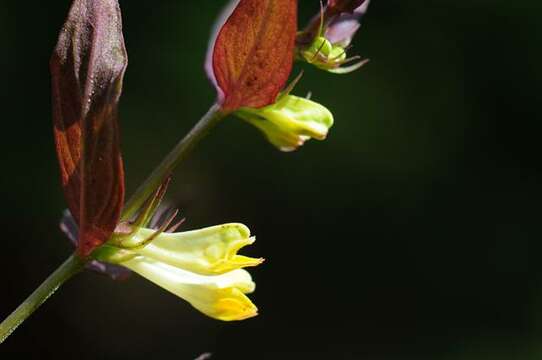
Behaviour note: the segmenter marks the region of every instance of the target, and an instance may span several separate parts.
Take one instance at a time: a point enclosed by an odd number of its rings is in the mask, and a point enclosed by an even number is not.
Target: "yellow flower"
[[[198,230],[175,233],[163,233],[158,236],[150,243],[136,252],[141,255],[155,259],[176,267],[182,268],[186,270],[205,275],[221,274],[236,269],[259,265],[263,260],[236,254],[241,248],[254,242],[255,238],[250,236],[250,231],[244,224],[233,223],[215,226]],[[135,236],[146,239],[156,231],[142,228]]]
[[[120,233],[96,255],[96,259],[124,266],[185,300],[197,309],[210,317],[224,321],[243,320],[257,315],[258,309],[245,294],[252,293],[256,287],[249,273],[241,268],[258,265],[264,260],[236,254],[240,249],[254,242],[255,238],[250,236],[250,230],[242,224],[232,223],[197,230],[175,233],[166,233],[144,228],[137,228],[125,234]]]
[[[224,321],[241,320],[256,316],[258,311],[256,307],[245,294],[253,292],[256,287],[249,273],[241,268],[220,275],[210,276],[200,275],[142,256],[138,256],[121,264],[174,294],[184,299],[197,309],[210,317]]]

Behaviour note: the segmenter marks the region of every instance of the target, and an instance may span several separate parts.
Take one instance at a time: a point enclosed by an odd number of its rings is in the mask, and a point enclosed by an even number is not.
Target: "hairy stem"
[[[85,262],[78,255],[73,254],[56,270],[21,304],[0,324],[0,344],[4,342],[10,334],[52,295],[63,283],[84,268]]]
[[[221,111],[219,106],[215,104],[209,110],[196,124],[191,130],[173,149],[163,160],[140,186],[132,196],[126,203],[122,215],[122,219],[126,220],[132,217],[141,207],[149,197],[172,172],[175,168],[190,152],[194,147],[226,114]]]

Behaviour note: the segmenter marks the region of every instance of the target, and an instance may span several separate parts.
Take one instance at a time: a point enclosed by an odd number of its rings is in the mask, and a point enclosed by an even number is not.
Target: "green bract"
[[[315,102],[308,99],[287,94],[281,96],[276,103],[259,109],[247,108],[243,108],[235,114],[260,129],[271,143],[279,149],[286,152],[295,150],[307,140],[313,138],[318,140],[322,140],[326,138],[329,129],[333,124],[333,116],[327,108]]]

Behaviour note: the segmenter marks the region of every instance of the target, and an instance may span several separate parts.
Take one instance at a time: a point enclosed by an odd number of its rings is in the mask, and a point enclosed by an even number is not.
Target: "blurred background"
[[[242,323],[223,323],[204,317],[186,303],[138,276],[120,284],[90,272],[71,280],[0,347],[1,358],[21,354],[34,359],[193,359],[205,352],[213,352],[213,359],[354,359],[387,360],[426,359],[459,360],[541,359],[542,355],[542,278],[540,213],[542,171],[540,165],[541,2],[537,0],[509,1],[425,1],[373,0],[351,52],[372,59],[362,70],[348,76],[335,76],[304,66],[305,75],[295,92],[302,95],[311,90],[314,99],[332,109],[336,122],[325,142],[310,141],[296,153],[279,153],[251,126],[233,117],[224,121],[177,171],[167,199],[186,216],[185,230],[237,220],[248,225],[259,240],[247,253],[267,258],[267,263],[251,271],[258,285],[253,297],[262,315]],[[48,61],[70,1],[0,1],[2,141],[0,282],[0,319],[5,317],[73,251],[57,227],[65,203],[61,192],[52,134]],[[133,190],[207,109],[215,97],[202,69],[210,27],[225,1],[121,1],[130,62],[121,103],[122,145],[126,164],[128,193]],[[302,0],[299,20],[303,24],[320,8],[317,0]]]

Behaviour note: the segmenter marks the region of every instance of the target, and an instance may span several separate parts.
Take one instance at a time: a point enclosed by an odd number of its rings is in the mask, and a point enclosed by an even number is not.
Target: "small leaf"
[[[117,0],[74,0],[52,56],[50,64],[52,79],[52,94],[54,129],[57,153],[60,165],[62,185],[69,208],[79,226],[78,252],[83,256],[89,255],[92,250],[106,241],[115,229],[124,202],[124,169],[120,151],[117,107],[122,88],[123,77],[127,64],[127,58],[122,31],[121,13]]]
[[[290,74],[294,57],[294,49],[297,24],[297,0],[240,0],[233,12],[221,27],[214,44],[212,56],[212,79],[219,86],[220,98],[223,111],[233,111],[241,107],[259,108],[273,103],[284,86]]]

